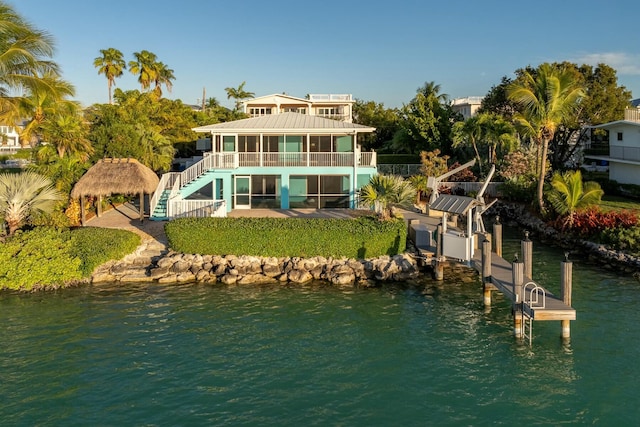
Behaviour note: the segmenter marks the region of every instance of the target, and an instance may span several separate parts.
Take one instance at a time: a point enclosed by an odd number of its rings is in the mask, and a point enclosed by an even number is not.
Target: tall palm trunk
[[[543,195],[544,184],[546,172],[547,156],[548,151],[549,139],[544,138],[541,145],[540,149],[539,164],[540,169],[539,171],[538,182],[537,195],[539,208],[541,214],[545,214],[545,209]]]

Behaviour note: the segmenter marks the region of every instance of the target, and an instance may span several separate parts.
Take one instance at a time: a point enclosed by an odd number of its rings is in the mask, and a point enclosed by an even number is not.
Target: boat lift
[[[469,264],[473,257],[476,244],[477,235],[486,233],[482,218],[482,214],[488,210],[496,201],[486,204],[483,196],[495,171],[495,165],[493,165],[482,186],[475,198],[466,196],[446,195],[440,195],[437,188],[444,179],[462,170],[475,164],[475,159],[441,176],[428,178],[428,185],[433,191],[428,210],[440,212],[442,216],[442,255]],[[457,227],[447,227],[448,215],[466,216],[466,227],[462,229]]]

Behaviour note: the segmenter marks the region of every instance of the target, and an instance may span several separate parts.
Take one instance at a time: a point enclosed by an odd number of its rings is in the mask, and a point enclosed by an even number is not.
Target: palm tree
[[[171,92],[172,86],[172,80],[175,80],[175,77],[173,73],[173,70],[168,68],[163,62],[156,62],[155,65],[155,77],[154,81],[155,85],[155,91],[160,98],[162,95],[161,85],[164,84],[168,91]]]
[[[9,235],[13,235],[28,216],[33,212],[43,212],[48,213],[54,208],[55,204],[63,198],[62,194],[52,186],[51,181],[47,178],[34,172],[28,171],[17,174],[0,174],[0,215],[2,215],[9,229]]]
[[[546,171],[548,147],[558,127],[578,105],[580,101],[585,95],[585,91],[573,73],[565,67],[555,67],[546,63],[539,66],[535,74],[525,71],[522,78],[510,84],[507,89],[508,98],[522,107],[522,111],[516,113],[513,118],[522,135],[530,137],[540,148],[537,196],[540,212],[545,213],[543,191]]]
[[[242,100],[252,98],[256,95],[252,92],[245,91],[244,88],[246,81],[243,81],[237,88],[229,87],[225,88],[227,95],[227,99],[234,98],[235,100],[235,109],[238,110],[242,101]]]
[[[514,126],[508,121],[499,115],[485,113],[486,115],[484,120],[486,127],[485,135],[486,141],[489,147],[489,162],[493,164],[497,164],[497,148],[501,147],[509,152],[517,147],[518,141]]]
[[[552,188],[546,193],[547,198],[556,212],[561,215],[567,215],[563,225],[573,227],[575,213],[579,210],[590,206],[599,204],[604,193],[600,186],[597,182],[591,181],[583,183],[580,170],[576,171],[568,171],[563,174],[555,172],[552,177],[551,184]]]
[[[148,90],[152,82],[155,82],[157,78],[157,71],[156,67],[157,61],[157,56],[153,53],[143,49],[142,51],[133,53],[135,59],[129,62],[128,66],[131,73],[138,76],[138,81],[141,85],[142,91]]]
[[[479,153],[478,144],[485,140],[487,131],[483,117],[485,117],[480,114],[471,117],[463,122],[455,122],[452,129],[452,136],[453,142],[452,147],[456,148],[462,145],[471,145],[474,151],[481,175],[483,170],[482,163],[482,159]]]
[[[7,97],[12,89],[20,90],[38,84],[37,76],[50,72],[57,72],[58,68],[57,64],[50,60],[54,51],[53,41],[50,35],[34,28],[19,15],[15,11],[15,10],[4,2],[0,2],[0,97]]]
[[[415,201],[416,195],[416,191],[409,182],[404,180],[400,176],[378,175],[374,175],[367,184],[359,190],[360,201],[372,207],[382,220],[389,220],[393,215],[393,211],[396,206],[406,207]]]
[[[51,144],[56,148],[58,156],[61,160],[67,153],[70,156],[77,156],[84,161],[94,152],[91,142],[87,137],[88,133],[88,129],[82,118],[79,114],[69,113],[59,113],[47,120],[42,127],[42,136],[45,141]]]
[[[422,86],[417,89],[417,93],[421,93],[423,95],[427,98],[434,98],[440,103],[446,103],[449,99],[449,94],[440,94],[441,85],[434,83],[436,82],[430,81],[432,82],[425,82],[423,86]]]
[[[112,104],[112,88],[115,84],[115,79],[122,76],[123,72],[126,68],[126,64],[122,52],[114,48],[110,48],[106,49],[101,49],[100,52],[103,55],[94,59],[94,65],[98,70],[98,74],[104,74],[108,82],[108,86],[109,104]]]
[[[26,93],[22,96],[12,98],[11,102],[5,103],[5,109],[0,119],[8,123],[14,123],[21,122],[28,118],[20,133],[21,146],[25,146],[37,140],[40,135],[42,126],[47,118],[61,112],[76,112],[79,107],[77,102],[67,99],[75,94],[75,87],[55,73],[48,72],[38,77],[39,83],[25,88]]]

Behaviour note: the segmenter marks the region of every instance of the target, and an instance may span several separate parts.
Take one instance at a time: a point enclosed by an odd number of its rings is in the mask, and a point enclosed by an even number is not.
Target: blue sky
[[[108,100],[106,80],[92,64],[101,49],[112,47],[121,50],[128,63],[134,51],[149,50],[174,71],[176,79],[171,93],[165,95],[192,105],[200,101],[204,86],[207,97],[216,97],[223,105],[231,107],[234,103],[226,97],[225,87],[236,87],[245,80],[245,88],[258,96],[283,92],[300,98],[309,93],[351,93],[355,98],[382,103],[387,107],[399,107],[411,100],[417,89],[426,82],[435,81],[449,97],[483,96],[505,76],[512,77],[515,69],[544,62],[569,61],[579,64],[605,63],[617,70],[618,82],[633,92],[634,98],[640,97],[640,48],[637,31],[640,3],[636,0],[540,0],[536,1],[470,0],[320,1],[150,0],[7,0],[19,13],[39,29],[48,31],[56,41],[55,61],[61,66],[64,78],[76,86],[76,99],[87,105]],[[115,84],[123,90],[140,89],[135,77],[127,71]]]

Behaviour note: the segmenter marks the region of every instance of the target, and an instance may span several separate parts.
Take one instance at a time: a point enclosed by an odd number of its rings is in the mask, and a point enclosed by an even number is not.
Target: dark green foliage
[[[640,226],[635,226],[630,228],[620,227],[604,230],[601,235],[601,241],[612,246],[613,248],[635,256],[640,256]]]
[[[140,237],[136,234],[132,232],[124,230],[89,227],[75,229],[71,234],[73,244],[71,250],[72,256],[77,257],[82,261],[80,267],[83,277],[89,277],[95,268],[109,260],[118,259],[134,251],[140,243]]]
[[[377,164],[420,164],[421,162],[419,154],[377,154]]]
[[[113,259],[119,259],[134,250],[141,240],[135,233],[123,230],[91,228],[83,228],[71,231],[44,227],[39,227],[33,230],[17,234],[0,245],[0,289],[30,290],[44,288],[55,288],[76,283],[88,278],[96,266]]]
[[[531,203],[535,198],[536,182],[529,179],[517,179],[513,180],[509,180],[499,185],[498,190],[502,198],[509,201]]]
[[[164,226],[171,248],[179,252],[189,253],[225,255],[243,255],[285,257],[301,257],[324,256],[356,258],[361,259],[402,253],[406,245],[406,226],[403,220],[379,221],[372,217],[363,217],[356,219],[334,219],[266,218],[186,218],[173,220]]]

